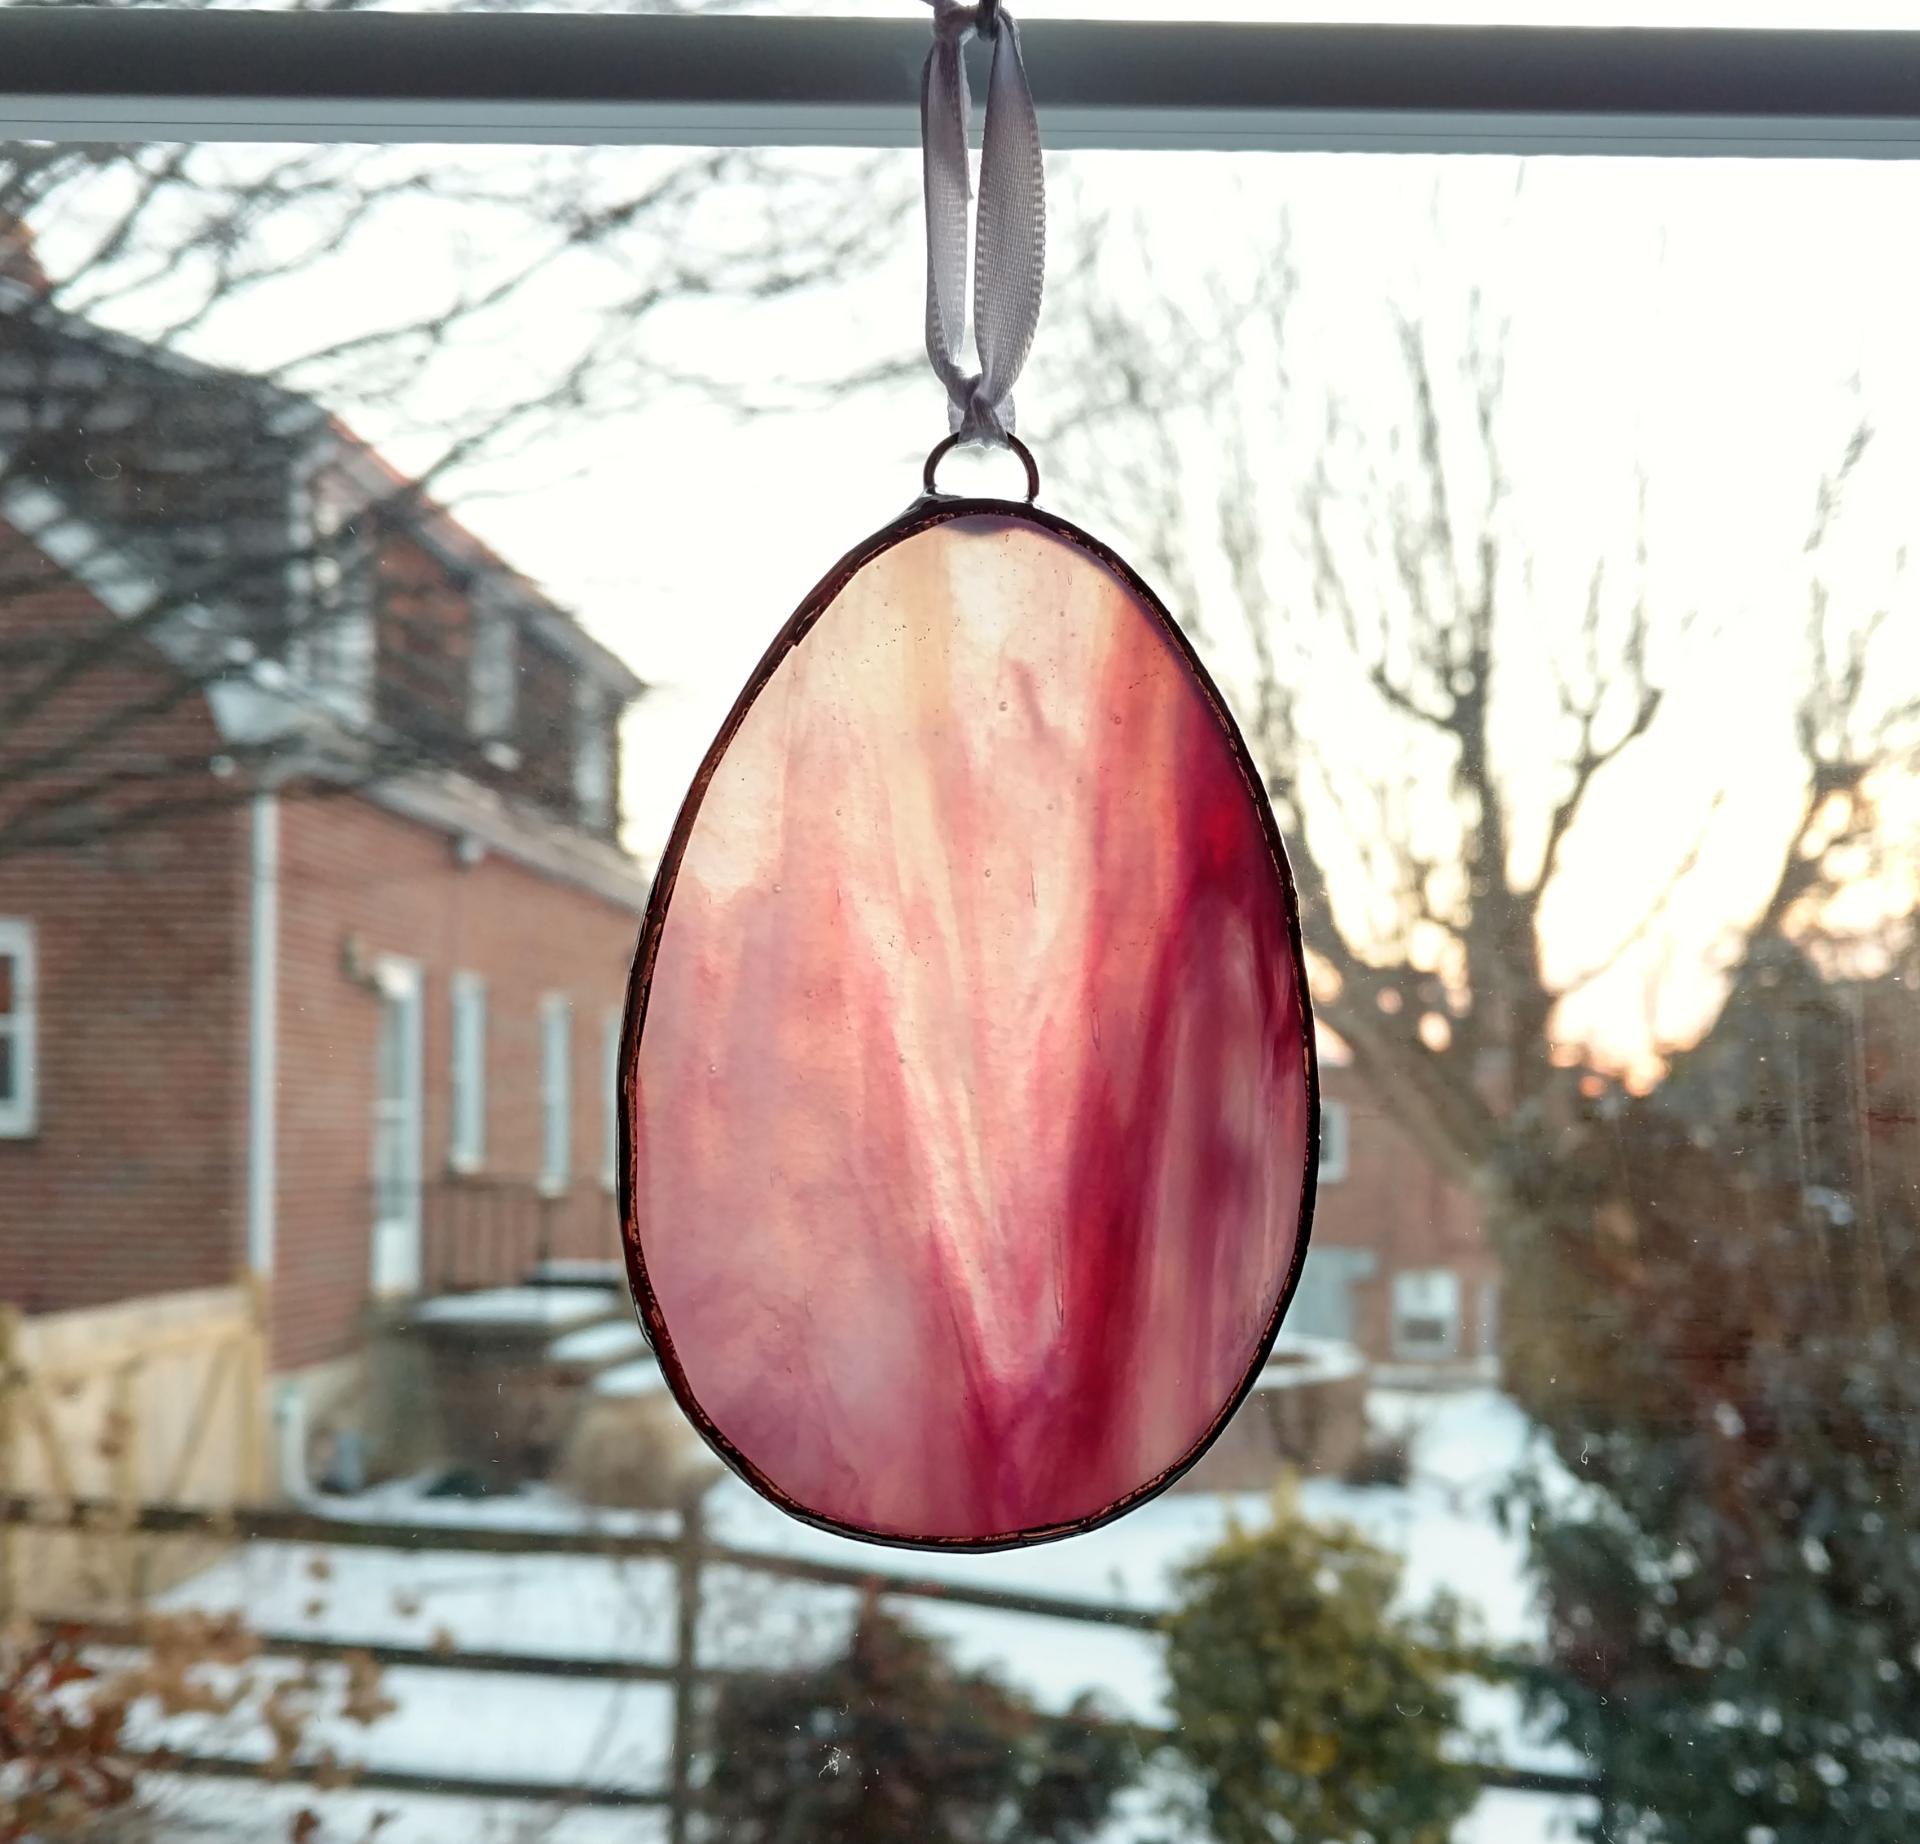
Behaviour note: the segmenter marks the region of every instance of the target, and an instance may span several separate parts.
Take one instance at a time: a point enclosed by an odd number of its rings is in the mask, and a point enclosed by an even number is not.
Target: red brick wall
[[[1350,1068],[1322,1065],[1322,1096],[1347,1108],[1348,1158],[1345,1178],[1319,1187],[1312,1244],[1374,1251],[1379,1263],[1375,1278],[1356,1286],[1353,1296],[1355,1340],[1376,1360],[1392,1361],[1391,1283],[1394,1272],[1448,1268],[1461,1275],[1461,1357],[1477,1355],[1488,1284],[1498,1276],[1474,1200],[1466,1190],[1447,1181],[1414,1140],[1385,1114]]]
[[[0,1139],[0,1297],[39,1312],[230,1281],[244,1259],[245,1019],[247,810],[243,803],[175,816],[164,823],[0,859],[0,912],[35,924],[39,970],[39,1129],[31,1139]],[[52,790],[53,778],[27,766],[40,750],[151,699],[177,682],[159,656],[136,646],[88,670],[0,738],[0,818]],[[0,693],[28,681],[36,640],[66,650],[75,638],[114,624],[102,607],[0,528],[0,662]],[[100,773],[217,754],[220,744],[204,699],[197,694],[143,720],[120,722],[69,771]],[[179,788],[182,795],[219,793],[212,777]],[[101,825],[109,824],[120,798],[108,794],[97,807]]]
[[[430,1187],[446,1176],[450,1101],[450,978],[455,969],[478,973],[487,983],[487,1178],[533,1184],[541,1162],[539,1001],[547,991],[565,992],[573,1000],[571,1193],[561,1216],[574,1235],[557,1253],[617,1253],[614,1204],[603,1186],[602,1020],[619,1006],[638,929],[637,915],[570,885],[548,880],[496,854],[461,868],[451,838],[355,799],[288,800],[282,804],[277,1229],[275,1288],[275,1365],[295,1368],[344,1354],[358,1338],[368,1297],[371,1232],[372,1111],[380,999],[346,969],[348,954],[369,972],[380,955],[414,961],[422,968],[424,1011],[424,1174]]]
[[[515,781],[532,798],[559,812],[574,811],[574,714],[575,676],[566,661],[532,634],[523,632],[518,656],[519,676],[514,739],[522,757]]]
[[[471,598],[417,542],[404,534],[382,534],[376,558],[376,680],[382,717],[410,734],[422,736],[465,752],[472,625]]]

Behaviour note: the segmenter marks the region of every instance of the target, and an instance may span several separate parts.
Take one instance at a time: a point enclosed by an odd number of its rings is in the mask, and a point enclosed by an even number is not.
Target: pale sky
[[[1077,153],[1049,163],[1057,249],[1090,212],[1112,213],[1122,258],[1161,278],[1232,269],[1285,219],[1303,280],[1293,365],[1362,409],[1378,391],[1384,302],[1446,319],[1477,286],[1511,319],[1517,516],[1533,548],[1578,577],[1626,532],[1636,466],[1646,470],[1656,626],[1676,690],[1637,766],[1600,789],[1591,825],[1576,839],[1551,940],[1565,973],[1602,955],[1723,799],[1708,855],[1663,927],[1656,952],[1683,970],[1656,1028],[1680,1035],[1719,927],[1766,888],[1796,772],[1785,731],[1805,602],[1802,546],[1815,484],[1863,407],[1883,432],[1842,567],[1862,594],[1879,585],[1907,521],[1905,487],[1920,466],[1920,346],[1912,331],[1920,284],[1920,173],[1905,164],[1561,159],[1531,161],[1516,204],[1516,162],[1488,157]],[[829,399],[800,414],[748,422],[691,396],[660,402],[643,417],[574,425],[460,508],[473,526],[656,684],[627,731],[627,808],[634,847],[657,850],[694,766],[752,662],[798,600],[838,555],[909,502],[920,458],[945,425],[931,377],[897,390]],[[674,363],[751,380],[816,375],[919,347],[923,258],[914,222],[890,264],[831,293],[668,319],[647,330]],[[194,349],[222,364],[265,365],[398,310],[461,254],[426,199],[369,230],[286,289],[214,324]],[[1565,19],[1627,17],[1618,6],[1258,6],[1211,0],[1182,16]],[[1567,1030],[1626,1041],[1642,1031],[1652,952],[1568,1012]],[[334,406],[403,465],[431,456],[432,399]],[[1048,326],[1044,316],[1021,417],[1046,463]],[[436,154],[450,174],[510,178],[519,150],[451,147]],[[1815,8],[1694,3],[1685,19],[1796,24]],[[525,304],[518,336],[537,349],[547,317],[569,313],[568,276]],[[1854,5],[1820,23],[1906,24],[1910,7]],[[1166,13],[1167,7],[1029,2],[1020,12]],[[1887,670],[1920,676],[1912,610]],[[1516,760],[1542,745],[1534,717],[1509,715]],[[669,156],[607,148],[610,177]],[[1312,436],[1276,414],[1275,457]],[[1057,479],[1043,500],[1075,517],[1072,482]],[[856,155],[802,155],[819,172],[851,170]],[[498,345],[473,356],[468,388],[501,358]],[[1227,644],[1215,662],[1231,694],[1237,661]],[[56,265],[63,227],[38,227]],[[1676,638],[1684,611],[1698,611],[1692,639]],[[1199,529],[1200,575],[1218,574]],[[839,0],[834,11],[901,11]],[[459,389],[459,366],[430,388]],[[1125,554],[1128,532],[1101,532]]]

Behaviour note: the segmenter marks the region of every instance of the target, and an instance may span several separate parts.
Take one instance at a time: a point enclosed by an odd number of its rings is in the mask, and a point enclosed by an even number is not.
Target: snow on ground
[[[323,1828],[312,1844],[363,1844],[378,1819],[377,1844],[665,1844],[664,1814],[650,1809],[594,1809],[559,1801],[549,1804],[338,1789],[321,1794],[298,1786],[212,1782],[177,1776],[159,1776],[147,1788],[156,1821],[153,1836],[165,1844],[203,1838],[207,1844],[278,1844],[294,1836],[294,1823],[303,1810],[322,1816]]]
[[[1454,1829],[1453,1844],[1564,1844],[1575,1836],[1576,1823],[1592,1815],[1597,1804],[1593,1800],[1492,1790],[1482,1795],[1472,1812]]]
[[[611,1319],[565,1333],[548,1347],[547,1356],[553,1362],[565,1364],[586,1364],[643,1355],[649,1351],[649,1344],[639,1326],[630,1320]]]
[[[588,1287],[503,1287],[436,1297],[421,1304],[414,1317],[425,1323],[498,1327],[562,1327],[603,1318],[615,1310],[619,1297],[611,1290]]]
[[[596,1396],[628,1397],[664,1393],[667,1388],[666,1380],[656,1359],[649,1356],[602,1372],[594,1378],[590,1388]]]
[[[675,1615],[672,1567],[664,1562],[249,1545],[168,1597],[174,1605],[243,1609],[257,1628],[360,1641],[665,1662],[671,1657]],[[1448,1588],[1473,1611],[1486,1638],[1505,1646],[1537,1643],[1542,1625],[1527,1584],[1523,1548],[1495,1523],[1490,1498],[1526,1451],[1529,1430],[1519,1412],[1492,1388],[1445,1393],[1374,1390],[1369,1407],[1378,1427],[1407,1437],[1413,1466],[1406,1488],[1351,1488],[1326,1479],[1305,1482],[1301,1503],[1310,1516],[1346,1520],[1405,1559],[1410,1603]],[[385,1674],[402,1708],[371,1730],[328,1734],[348,1760],[406,1769],[605,1786],[658,1785],[670,1730],[670,1699],[662,1687],[408,1668]],[[1179,1566],[1218,1539],[1232,1522],[1258,1523],[1267,1510],[1259,1495],[1168,1494],[1103,1529],[1055,1544],[986,1557],[890,1550],[833,1536],[787,1518],[728,1475],[708,1495],[708,1529],[716,1543],[847,1565],[876,1576],[903,1574],[1156,1609],[1169,1604]],[[902,1598],[893,1604],[948,1640],[961,1663],[990,1668],[1053,1710],[1091,1689],[1113,1710],[1146,1722],[1166,1719],[1160,1641],[1138,1630]],[[759,1573],[713,1565],[705,1574],[700,1656],[711,1664],[823,1657],[839,1646],[858,1605],[854,1591],[774,1580]],[[425,1498],[409,1484],[335,1502],[344,1516],[415,1524],[483,1522],[496,1528],[672,1531],[672,1519],[658,1514],[589,1512],[551,1489],[477,1502]],[[1464,1711],[1476,1752],[1520,1766],[1575,1768],[1578,1761],[1527,1731],[1510,1690],[1468,1685]],[[1565,1834],[1579,1801],[1504,1793],[1487,1795],[1458,1844],[1527,1844]],[[485,1836],[454,1816],[474,1802],[404,1797],[382,1802],[403,1815],[386,1842]],[[647,1813],[570,1812],[557,1844],[595,1844],[612,1822],[635,1844],[653,1838]],[[191,1791],[196,1810],[236,1804],[241,1789],[209,1783]],[[1132,1820],[1114,1841],[1144,1834]]]
[[[1255,1388],[1284,1387],[1303,1381],[1324,1382],[1339,1381],[1362,1374],[1367,1368],[1367,1359],[1359,1347],[1341,1339],[1297,1335],[1282,1331],[1276,1338],[1261,1377],[1256,1381]]]

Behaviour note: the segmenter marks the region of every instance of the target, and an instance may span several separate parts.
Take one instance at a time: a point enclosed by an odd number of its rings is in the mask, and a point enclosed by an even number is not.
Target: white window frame
[[[601,1183],[609,1193],[617,1188],[619,1129],[619,1069],[623,1016],[618,1007],[609,1009],[603,1014],[602,1029],[603,1170]]]
[[[1451,1268],[1403,1269],[1392,1276],[1390,1300],[1390,1338],[1395,1359],[1409,1362],[1445,1362],[1460,1354],[1464,1290],[1459,1273]],[[1448,1332],[1438,1344],[1422,1340],[1409,1340],[1403,1336],[1403,1321],[1410,1318],[1445,1320]]]
[[[1321,1186],[1344,1182],[1349,1175],[1351,1114],[1348,1104],[1343,1101],[1323,1097],[1320,1104],[1320,1137],[1317,1179]]]
[[[390,1098],[380,1093],[381,1071],[377,1060],[370,1109],[370,1144],[374,1210],[369,1262],[369,1292],[378,1299],[415,1293],[421,1281],[423,1249],[425,1082],[423,1050],[425,981],[420,961],[383,954],[375,966],[375,979],[381,1010],[375,1029],[384,1032],[390,1017],[400,1029],[401,1095]],[[398,1156],[396,1170],[383,1170],[382,1153],[390,1146]],[[390,1105],[396,1110],[390,1117],[383,1113]]]
[[[354,136],[390,143],[545,142],[719,147],[914,146],[919,136],[915,71],[928,43],[925,19],[503,14],[475,34],[455,15],[397,45],[377,15],[342,12],[317,33],[289,14],[178,10],[171,16],[42,21],[25,7],[0,18],[0,49],[17,136],[24,139],[318,141]],[[1430,28],[1299,23],[1210,24],[1204,63],[1167,53],[1191,40],[1177,14],[1160,20],[1052,19],[1022,22],[1033,68],[1075,73],[1074,101],[1043,116],[1048,147],[1658,156],[1920,156],[1920,108],[1887,114],[1886,70],[1910,71],[1915,51],[1901,31],[1735,30],[1702,26],[1605,31],[1608,56],[1596,60],[1591,28],[1473,27],[1471,58],[1435,59]],[[125,70],[170,78],[146,92],[130,80],[103,96],[71,94],[75,32],[96,62],[118,42]],[[977,86],[985,88],[988,51],[972,52]],[[369,70],[380,72],[380,94],[366,95]]]
[[[289,653],[294,672],[311,693],[348,722],[362,726],[372,719],[378,650],[374,547],[369,533],[352,529],[368,518],[368,496],[350,477],[344,456],[329,448],[312,463],[296,485],[294,586],[300,625]]]
[[[15,1094],[0,1100],[0,1138],[28,1138],[38,1130],[38,1021],[39,1001],[35,924],[24,918],[0,916],[0,954],[14,962],[12,1010],[0,1016],[0,1038],[11,1043]]]
[[[539,1188],[543,1195],[558,1196],[570,1187],[572,1172],[572,1004],[565,993],[550,992],[543,996],[540,1007],[541,1147]]]
[[[449,991],[449,1115],[448,1166],[455,1173],[472,1174],[484,1169],[487,1153],[487,989],[485,980],[475,972],[460,970],[452,973]]]

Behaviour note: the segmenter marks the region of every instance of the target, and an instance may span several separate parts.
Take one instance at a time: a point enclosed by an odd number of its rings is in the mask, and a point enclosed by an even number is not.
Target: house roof
[[[327,427],[341,461],[367,474],[369,491],[378,497],[408,496],[408,533],[450,570],[463,576],[484,578],[511,602],[536,632],[587,668],[625,700],[636,698],[648,687],[621,658],[592,638],[572,615],[555,604],[530,580],[466,527],[442,503],[429,494],[414,489],[414,483],[338,417],[329,417]]]
[[[536,871],[587,889],[637,914],[644,910],[649,879],[643,866],[619,846],[534,813],[457,772],[421,770],[379,778],[361,791],[377,805],[452,837],[469,837]],[[334,712],[273,660],[255,660],[248,671],[217,676],[205,688],[221,736],[238,743],[301,736],[307,746],[290,754],[289,765],[323,780],[352,772],[351,749],[342,749]],[[17,478],[0,486],[0,517],[31,540],[37,549],[118,616],[137,617],[148,603],[150,572],[134,542],[113,548],[46,488]],[[230,644],[220,637],[230,630],[216,612],[190,602],[175,610],[152,639],[177,657]]]
[[[350,472],[373,504],[459,577],[483,582],[541,638],[625,703],[647,689],[624,661],[586,633],[580,623],[339,420],[309,398],[266,379],[214,366],[138,340],[58,309],[16,271],[0,270],[0,436],[11,456],[9,472],[58,497],[76,517],[160,578],[174,599],[213,597],[261,617],[281,600],[302,501],[317,470],[333,464]]]
[[[645,689],[643,682],[557,605],[339,422],[297,392],[147,345],[49,308],[40,291],[0,271],[0,517],[117,616],[147,623],[146,638],[202,681],[219,733],[232,745],[271,745],[281,774],[352,777],[368,740],[367,718],[348,721],[335,700],[287,665],[272,640],[290,621],[292,566],[312,517],[301,505],[320,467],[350,471],[375,507],[462,583],[484,587],[534,635],[623,704]],[[619,847],[449,768],[387,775],[366,790],[377,803],[637,909],[646,895],[642,868]]]

